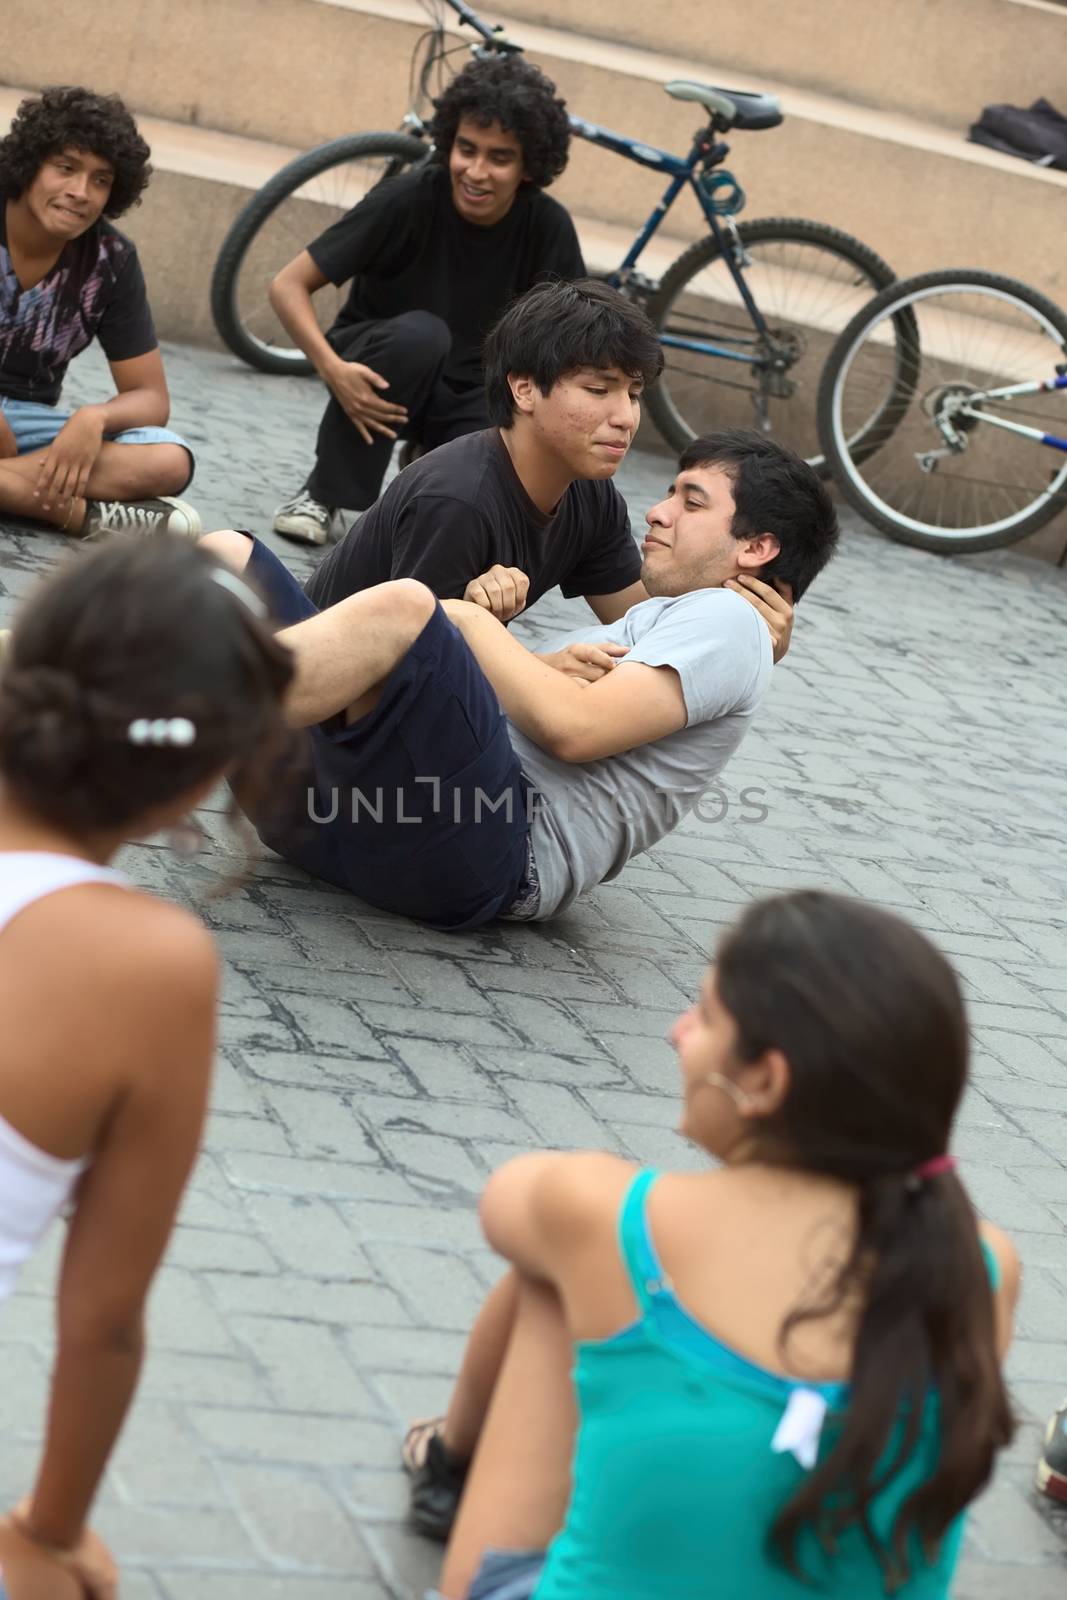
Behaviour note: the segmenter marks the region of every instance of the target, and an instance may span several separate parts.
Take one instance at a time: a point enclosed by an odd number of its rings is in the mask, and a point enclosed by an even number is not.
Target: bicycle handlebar
[[[450,9],[459,17],[460,23],[468,26],[478,33],[487,48],[494,52],[502,54],[521,53],[523,47],[507,39],[502,27],[487,24],[462,0],[444,0]]]

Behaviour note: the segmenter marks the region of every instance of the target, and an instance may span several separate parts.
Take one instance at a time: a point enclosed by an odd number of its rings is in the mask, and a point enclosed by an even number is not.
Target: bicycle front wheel
[[[681,451],[698,435],[724,427],[766,427],[825,475],[827,470],[816,430],[816,397],[822,366],[841,331],[868,300],[895,279],[891,268],[871,249],[840,230],[799,219],[766,219],[738,224],[741,267],[748,290],[766,322],[772,344],[760,333],[712,234],[696,242],[669,268],[647,308],[664,342],[665,372],[647,396],[647,409],[668,444]],[[727,249],[734,248],[730,233],[723,232]]]
[[[246,204],[224,239],[211,280],[212,317],[221,338],[238,357],[263,371],[274,373],[308,373],[313,369],[301,350],[295,347],[270,306],[268,294],[273,277],[325,229],[359,201],[372,187],[427,157],[427,145],[412,135],[383,132],[346,136],[317,147],[287,164]],[[327,285],[315,294],[313,303],[323,331],[331,325],[348,290]]]
[[[926,274],[895,283],[859,313],[843,333],[826,366],[819,394],[819,429],[833,472],[846,498],[869,522],[899,541],[940,553],[967,553],[1006,546],[1041,528],[1065,506],[1067,457],[1001,422],[1063,438],[1065,430],[1064,390],[1009,396],[989,393],[1016,385],[1053,380],[1067,350],[1067,315],[1046,297],[1013,279],[978,271],[955,270]],[[896,412],[895,429],[877,452],[864,456],[852,447],[858,421],[887,400]],[[890,357],[893,328],[905,314],[912,331],[902,362]]]

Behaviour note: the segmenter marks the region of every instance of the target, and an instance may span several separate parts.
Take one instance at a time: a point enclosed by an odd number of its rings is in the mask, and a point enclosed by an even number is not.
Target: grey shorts
[[[545,1564],[545,1551],[500,1551],[491,1549],[486,1551],[480,1567],[468,1592],[468,1600],[529,1600],[534,1595]],[[424,1600],[442,1600],[436,1591],[429,1591]]]

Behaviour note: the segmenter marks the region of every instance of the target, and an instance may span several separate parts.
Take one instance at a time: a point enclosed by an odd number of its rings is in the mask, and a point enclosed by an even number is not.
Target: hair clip
[[[269,610],[262,600],[244,581],[228,568],[220,567],[213,567],[210,576],[213,581],[230,592],[234,596],[259,620],[269,620]]]
[[[138,746],[165,746],[186,747],[194,744],[197,734],[195,723],[184,717],[154,719],[140,718],[130,723],[127,732],[127,741]]]

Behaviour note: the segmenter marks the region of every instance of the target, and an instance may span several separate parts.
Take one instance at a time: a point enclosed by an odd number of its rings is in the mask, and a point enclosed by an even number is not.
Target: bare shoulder
[[[73,998],[80,993],[94,998],[98,1008],[113,994],[122,994],[124,1005],[134,1004],[140,991],[149,990],[158,997],[162,991],[184,1005],[199,996],[213,997],[217,985],[218,959],[211,934],[192,913],[138,890],[100,883],[80,885],[38,902],[20,917],[13,928],[20,945],[30,943],[49,952],[49,966],[63,970],[65,992]]]
[[[1000,1271],[1001,1291],[1011,1305],[1017,1300],[1021,1281],[1021,1263],[1018,1251],[1009,1235],[994,1223],[982,1219],[979,1224],[980,1237],[992,1252]]]
[[[572,1229],[584,1222],[595,1224],[608,1217],[613,1223],[623,1198],[639,1169],[634,1162],[608,1152],[583,1152],[556,1156],[545,1168],[539,1178],[534,1197],[534,1203],[546,1228]]]

